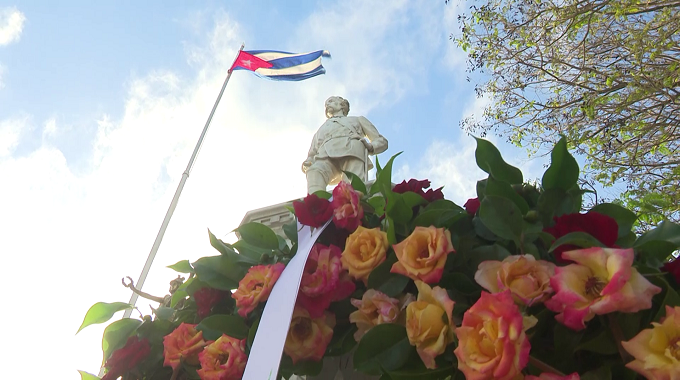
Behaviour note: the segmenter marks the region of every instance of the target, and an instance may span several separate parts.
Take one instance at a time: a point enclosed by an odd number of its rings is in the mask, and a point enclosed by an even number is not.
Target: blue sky
[[[137,278],[218,91],[242,41],[248,49],[270,49],[300,52],[328,49],[334,58],[323,61],[328,74],[302,82],[268,82],[242,70],[233,75],[143,290],[163,296],[175,275],[166,265],[215,253],[208,243],[206,228],[228,241],[246,211],[305,196],[305,179],[300,169],[315,130],[324,122],[324,101],[333,94],[350,100],[352,115],[365,115],[389,141],[389,150],[379,156],[382,163],[398,152],[405,151],[395,162],[394,182],[409,178],[430,179],[435,187],[444,186],[444,194],[460,204],[474,195],[474,182],[486,176],[474,165],[474,140],[460,131],[459,120],[471,114],[479,115],[485,103],[474,96],[473,83],[467,83],[463,54],[448,38],[457,31],[457,5],[436,1],[301,1],[294,8],[274,1],[111,2],[67,1],[25,1],[0,4],[0,176],[4,184],[0,189],[0,249],[6,261],[6,303],[12,313],[3,312],[2,323],[12,326],[3,338],[13,346],[13,365],[3,370],[7,378],[25,377],[25,369],[39,367],[59,379],[77,378],[76,368],[98,373],[102,326],[91,327],[74,336],[88,307],[98,301],[128,301],[130,293],[119,284],[122,276]],[[546,159],[526,160],[526,152],[494,139],[508,161],[522,168],[528,178],[539,177]],[[140,299],[138,306],[147,313],[149,303]]]

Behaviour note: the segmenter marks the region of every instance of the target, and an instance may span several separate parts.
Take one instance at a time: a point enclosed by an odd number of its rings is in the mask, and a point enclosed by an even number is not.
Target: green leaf
[[[392,167],[394,159],[404,152],[399,152],[390,158],[388,162],[382,169],[378,171],[376,175],[376,179],[370,190],[371,195],[381,191],[385,195],[391,191],[392,185],[391,181],[392,171]],[[377,166],[377,159],[376,161],[376,168]]]
[[[665,306],[675,307],[680,305],[680,296],[676,290],[664,279],[661,277],[656,277],[653,281],[662,288],[665,292],[663,300],[656,315],[652,318],[654,322],[659,322],[666,314]]]
[[[363,194],[368,194],[367,189],[365,184],[360,177],[353,173],[348,171],[344,171],[344,174],[350,179],[350,183],[353,189],[362,193]]]
[[[443,227],[453,221],[457,220],[457,216],[463,217],[467,214],[463,211],[448,209],[433,209],[431,210],[427,209],[422,211],[414,218],[413,223],[414,226],[421,226],[425,227],[434,226],[438,228]]]
[[[292,223],[284,224],[282,228],[283,228],[284,233],[289,240],[294,243],[297,243],[297,237],[298,239],[297,232],[297,222],[296,224],[294,220]]]
[[[81,380],[100,380],[100,378],[87,372],[80,370],[78,370],[78,371],[81,376]]]
[[[233,259],[228,256],[211,256],[201,258],[193,263],[198,279],[211,287],[222,290],[231,290],[238,288],[238,283],[248,271],[236,263]]]
[[[481,287],[474,282],[463,273],[457,272],[449,273],[443,275],[438,285],[443,288],[447,289],[451,289],[465,295],[474,295],[479,293],[482,289]]]
[[[172,269],[177,272],[182,273],[193,273],[194,271],[190,264],[189,260],[183,260],[171,265],[170,265],[166,267]]]
[[[566,138],[562,137],[555,146],[551,153],[551,164],[544,174],[542,180],[542,185],[545,190],[557,188],[567,191],[575,186],[577,183],[580,170],[578,164],[571,154],[568,152]]]
[[[356,369],[363,371],[369,374],[379,375],[383,369],[389,371],[397,370],[405,364],[414,349],[410,344],[407,337],[405,327],[395,324],[381,324],[372,328],[363,336],[356,349],[353,356],[353,361]]]
[[[658,227],[645,233],[637,239],[634,246],[641,254],[641,256],[650,256],[662,262],[675,250],[680,246],[680,225],[666,221],[660,223]]]
[[[234,315],[212,315],[202,320],[195,328],[199,331],[203,331],[203,336],[205,340],[216,340],[224,334],[237,339],[246,339],[249,334],[249,328],[242,317]]]
[[[538,199],[537,210],[539,213],[540,219],[544,226],[551,226],[553,223],[553,217],[571,213],[577,202],[572,195],[561,189],[557,188],[553,188],[542,192]]]
[[[581,380],[611,380],[612,376],[611,369],[609,365],[605,365],[597,369],[587,372],[580,377]]]
[[[618,351],[617,345],[613,338],[608,329],[604,329],[595,337],[577,346],[576,351],[580,350],[592,352],[603,355],[609,355],[616,354]]]
[[[523,221],[522,214],[518,207],[509,199],[497,196],[492,196],[488,195],[482,200],[479,212],[479,217],[484,225],[493,233],[502,238],[519,242],[522,232]]]
[[[390,272],[392,266],[397,260],[395,254],[388,254],[388,255],[385,261],[379,265],[370,273],[367,284],[368,288],[376,289],[391,297],[394,297],[400,294],[404,289],[410,280],[408,277],[398,274]]]
[[[635,213],[619,205],[610,203],[602,203],[593,207],[590,211],[597,212],[612,217],[617,223],[619,228],[618,231],[618,237],[622,237],[629,234],[637,218]]]
[[[486,140],[478,138],[475,138],[477,142],[477,146],[475,152],[476,161],[479,168],[495,178],[495,179],[513,184],[521,184],[523,181],[523,176],[521,171],[517,168],[506,163],[497,148],[490,142]]]
[[[568,244],[586,248],[589,247],[605,247],[601,242],[591,235],[585,232],[578,231],[576,232],[572,232],[565,235],[554,241],[550,248],[549,248],[548,252],[553,252],[557,248],[562,245]]]
[[[505,248],[497,244],[491,245],[483,245],[475,248],[471,251],[469,255],[471,258],[471,264],[472,268],[476,270],[481,262],[489,260],[497,261],[501,261],[510,256],[510,252]]]
[[[405,224],[409,222],[412,218],[413,214],[412,208],[408,206],[402,194],[394,193],[390,191],[387,196],[386,209],[386,214],[393,219],[395,223],[401,224]]]
[[[167,320],[167,321],[171,321],[175,311],[174,309],[170,307],[161,306],[157,309],[155,309],[151,308],[153,313],[155,314],[158,319]]]
[[[251,222],[240,226],[236,229],[240,235],[242,240],[257,247],[272,250],[277,250],[279,245],[275,233],[268,227],[263,224],[255,222]]]
[[[102,344],[103,356],[102,367],[114,351],[124,346],[128,338],[134,334],[139,326],[142,324],[142,321],[135,319],[125,318],[112,323],[105,328],[103,335]]]
[[[424,379],[433,380],[446,379],[451,375],[455,373],[453,366],[449,365],[450,366],[445,366],[434,369],[408,369],[395,371],[391,371],[388,373],[391,380],[417,380]]]
[[[255,245],[251,244],[244,240],[239,240],[232,245],[238,251],[239,255],[247,257],[258,262],[260,261],[263,255],[272,253],[273,249],[262,248]],[[278,244],[278,237],[277,242]]]
[[[89,308],[83,321],[76,334],[89,325],[103,323],[109,320],[116,312],[133,308],[133,306],[127,303],[119,302],[110,303],[98,302]]]
[[[246,343],[249,351],[251,349],[256,335],[257,330],[259,325],[260,320],[258,317],[258,319],[254,321],[251,327],[249,328],[248,335]]]
[[[489,177],[486,184],[485,196],[497,196],[509,199],[520,209],[522,215],[526,214],[529,210],[529,206],[525,199],[520,196],[512,187],[509,183],[497,180],[492,177]]]
[[[341,327],[336,326],[334,329],[334,333],[332,339],[327,348],[325,356],[341,356],[346,354],[352,350],[356,346],[357,342],[354,338],[354,334],[357,330],[356,324],[351,323]]]

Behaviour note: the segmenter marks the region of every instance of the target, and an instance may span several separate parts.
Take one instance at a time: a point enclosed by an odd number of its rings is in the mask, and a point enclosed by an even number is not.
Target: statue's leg
[[[317,191],[321,190],[325,190],[333,174],[332,165],[333,164],[324,159],[317,159],[309,168],[306,173],[307,181],[307,190],[308,194],[312,194]]]
[[[343,171],[347,171],[351,172],[356,175],[362,179],[362,181],[366,182],[369,174],[365,172],[365,164],[363,160],[353,157],[345,157],[343,164]],[[343,179],[347,180],[345,176],[343,174]]]

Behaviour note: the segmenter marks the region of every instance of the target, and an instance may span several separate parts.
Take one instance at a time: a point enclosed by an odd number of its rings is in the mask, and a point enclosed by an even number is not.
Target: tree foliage
[[[680,220],[680,18],[680,1],[652,0],[644,2],[635,0],[485,0],[483,4],[473,4],[467,13],[459,16],[462,34],[451,37],[468,53],[468,71],[487,73],[489,80],[476,86],[477,94],[491,100],[481,118],[468,118],[461,123],[468,131],[482,135],[494,131],[535,152],[554,143],[563,134],[578,152],[587,156],[589,177],[607,186],[624,181],[628,187],[620,200],[639,213],[643,223],[654,223],[664,218]]]

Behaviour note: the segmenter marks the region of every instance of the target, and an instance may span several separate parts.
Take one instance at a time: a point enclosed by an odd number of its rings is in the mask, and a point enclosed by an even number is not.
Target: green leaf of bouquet
[[[592,352],[603,355],[609,355],[616,354],[618,351],[617,345],[608,329],[604,329],[596,336],[594,338],[580,344],[576,347],[576,351],[580,350]]]
[[[142,321],[136,319],[126,318],[114,322],[105,328],[103,335],[102,344],[103,356],[102,367],[114,351],[124,346],[128,338],[134,334],[139,326],[142,324]]]
[[[246,339],[249,334],[249,328],[242,317],[234,315],[212,315],[202,320],[195,328],[199,331],[203,331],[204,340],[216,340],[224,334],[237,339]]]
[[[542,180],[542,185],[545,190],[557,188],[567,191],[577,184],[580,169],[578,164],[572,155],[568,152],[566,138],[562,137],[555,146],[551,153],[551,164],[544,174]]]
[[[522,232],[523,220],[521,211],[511,200],[501,197],[488,195],[482,200],[479,212],[479,216],[483,224],[493,233],[502,238],[512,240],[519,243]]]
[[[553,217],[571,213],[577,202],[572,195],[561,189],[557,188],[549,189],[542,192],[538,199],[537,206],[537,210],[539,213],[540,219],[544,226],[549,226],[553,224]]]
[[[411,207],[411,208],[427,203],[426,199],[420,195],[416,193],[411,191],[408,191],[402,194],[401,194],[403,199],[407,206]]]
[[[388,162],[376,175],[376,179],[370,190],[370,195],[374,194],[382,191],[383,195],[387,195],[386,193],[391,191],[392,185],[391,179],[392,175],[392,166],[395,158],[399,156],[403,152],[399,152],[390,158]]]
[[[443,288],[452,290],[468,296],[478,294],[482,289],[481,287],[463,273],[457,272],[449,273],[443,275],[438,285]]]
[[[354,334],[357,330],[356,324],[352,323],[340,327],[336,326],[334,329],[334,333],[332,339],[327,348],[325,356],[339,356],[344,355],[351,351],[355,347],[357,343],[354,338]]]
[[[256,265],[257,261],[245,255],[241,255],[237,253],[232,245],[225,243],[220,239],[216,238],[214,234],[208,229],[210,242],[212,246],[216,249],[225,257],[229,260],[235,262],[243,262]]]
[[[633,212],[619,205],[611,203],[600,203],[589,210],[594,211],[611,217],[616,221],[619,228],[618,231],[618,237],[622,237],[630,233],[634,223],[637,219],[637,215]]]
[[[254,222],[250,222],[240,226],[235,230],[239,232],[241,239],[248,243],[261,248],[273,250],[278,249],[278,240],[272,229],[260,223]]]
[[[487,179],[479,180],[478,180],[476,184],[476,191],[477,197],[478,199],[482,199],[485,195]]]
[[[453,222],[459,217],[463,217],[467,214],[458,210],[444,209],[436,209],[432,210],[424,210],[419,213],[413,221],[413,226],[421,226],[425,227],[434,226],[438,228],[444,227]]]
[[[497,244],[491,245],[485,245],[479,246],[475,248],[470,252],[468,256],[471,257],[471,268],[475,271],[477,270],[478,266],[481,262],[489,260],[496,261],[501,261],[510,256],[510,252],[505,248]]]
[[[167,266],[167,268],[173,269],[177,272],[182,273],[193,273],[194,271],[190,264],[189,260],[182,260],[172,265]]]
[[[409,222],[412,218],[413,214],[412,208],[408,206],[405,200],[405,197],[401,194],[391,192],[387,197],[386,208],[386,214],[393,219],[395,223],[401,224],[405,224]]]
[[[374,208],[375,212],[375,214],[379,217],[383,216],[385,212],[385,208],[386,204],[385,199],[383,196],[377,195],[378,196],[373,196],[366,201]]]
[[[562,245],[568,244],[586,248],[589,247],[604,247],[604,245],[597,239],[591,235],[585,232],[578,231],[576,232],[572,232],[559,238],[560,239],[555,240],[547,252],[553,252],[557,248]]]
[[[78,370],[78,371],[81,376],[81,380],[100,380],[100,378],[87,372],[80,370]]]
[[[128,303],[118,302],[110,303],[98,302],[89,308],[83,321],[76,334],[89,325],[103,323],[109,320],[116,312],[132,308],[134,307]]]
[[[464,209],[453,202],[449,200],[443,199],[439,199],[429,203],[423,210],[449,210],[461,212],[465,211]]]
[[[255,261],[255,262],[259,262],[264,254],[271,254],[273,250],[272,249],[262,248],[255,245],[251,244],[244,240],[239,240],[232,245],[238,252],[240,256],[244,256],[249,258]],[[277,239],[277,249],[279,244]]]
[[[597,369],[589,371],[584,374],[579,378],[582,380],[611,380],[612,378],[611,368],[610,365],[604,365]]]
[[[249,351],[252,347],[260,321],[259,317],[258,319],[254,321],[251,327],[249,329],[246,344]]]
[[[485,196],[498,196],[509,199],[518,207],[524,216],[529,210],[529,206],[525,199],[520,196],[512,187],[508,182],[501,181],[497,180],[492,177],[489,177],[486,184],[485,192]]]
[[[294,243],[297,243],[297,237],[298,239],[297,232],[297,224],[294,220],[292,223],[284,224],[282,228],[284,232],[284,233],[289,240]]]
[[[664,317],[666,313],[665,306],[675,307],[680,305],[680,296],[676,290],[662,277],[655,277],[648,279],[653,283],[663,289],[663,299],[656,314],[654,316],[652,320],[654,322],[658,322]],[[647,329],[647,326],[643,327]]]
[[[650,256],[662,262],[666,260],[674,250],[680,247],[680,225],[667,221],[663,221],[654,229],[645,233],[639,237],[633,246],[640,252],[641,256]]]
[[[408,277],[395,273],[391,273],[390,271],[393,265],[397,260],[395,254],[388,254],[386,260],[375,268],[370,274],[367,283],[368,288],[376,289],[391,297],[395,297],[401,293],[407,285],[410,279]]]
[[[407,337],[405,327],[395,324],[381,324],[372,328],[363,336],[356,349],[353,356],[353,360],[355,368],[369,374],[377,375],[381,373],[381,369],[388,371],[393,371],[398,369],[404,365],[414,349],[410,344]]]
[[[351,187],[360,192],[365,195],[367,195],[368,194],[367,189],[365,184],[360,177],[353,173],[348,171],[344,171],[344,173],[350,180]]]
[[[212,256],[201,258],[193,263],[198,279],[211,287],[222,290],[229,290],[238,288],[238,283],[243,277],[247,271],[232,258],[228,256]]]
[[[498,180],[507,182],[511,184],[521,184],[523,181],[523,176],[521,171],[517,168],[506,163],[502,157],[500,151],[490,142],[486,140],[478,138],[475,138],[477,142],[477,146],[475,152],[475,156],[478,167],[486,173]]]

